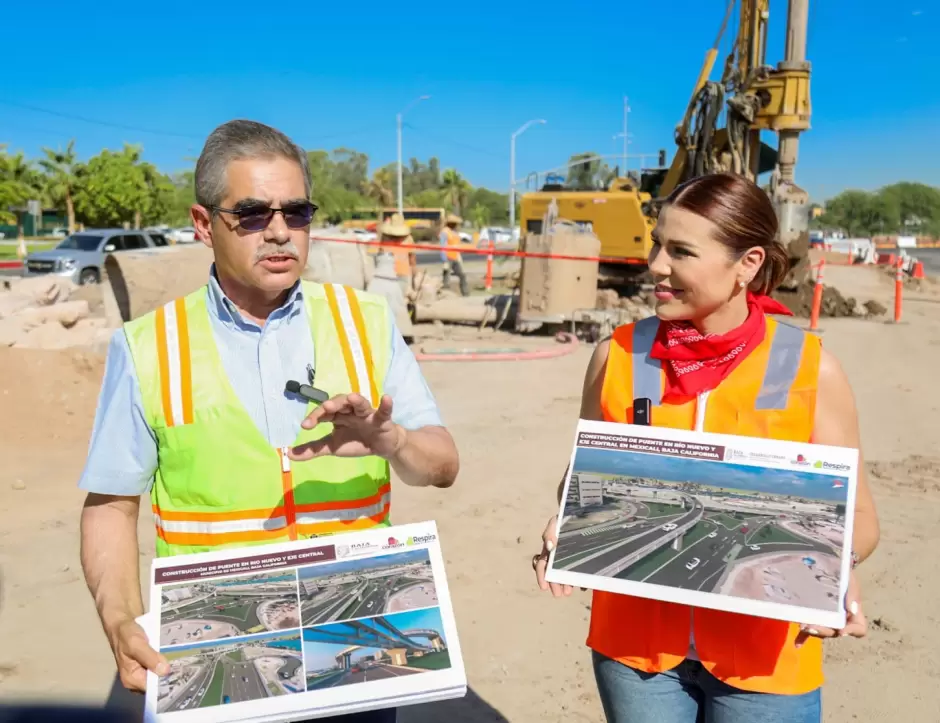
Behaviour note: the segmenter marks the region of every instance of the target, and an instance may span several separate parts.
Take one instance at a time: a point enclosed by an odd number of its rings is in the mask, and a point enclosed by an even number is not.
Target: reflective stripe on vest
[[[368,394],[373,407],[378,406],[378,394],[373,369],[372,356],[359,303],[351,289],[335,284],[325,284],[324,288],[340,341],[353,392],[366,395],[366,380],[368,384]]]
[[[190,424],[193,420],[192,375],[187,316],[185,306],[185,298],[180,298],[166,304],[156,310],[156,331],[158,359],[163,410],[167,425]]]
[[[284,536],[289,525],[285,507],[268,510],[246,510],[238,512],[175,512],[163,511],[154,503],[152,509],[158,537],[172,544],[195,544],[212,545],[236,542],[269,541]],[[348,522],[363,518],[373,523],[381,521],[389,512],[391,497],[391,485],[384,485],[377,495],[349,502],[316,503],[296,506],[296,525],[298,534],[305,536],[318,535],[351,529]]]
[[[166,304],[156,310],[156,340],[164,418],[168,427],[193,423],[192,373],[187,314],[184,298],[179,298]],[[333,318],[353,392],[367,395],[374,407],[379,402],[372,355],[359,302],[352,289],[336,284],[325,284],[324,288]],[[363,380],[367,380],[368,390],[364,387]]]
[[[789,391],[798,372],[803,350],[805,333],[797,328],[778,321],[761,387],[754,408],[760,410],[786,409]],[[649,357],[659,325],[659,319],[655,316],[636,322],[633,334],[632,363],[633,398],[650,398],[654,406],[661,405],[661,360]]]

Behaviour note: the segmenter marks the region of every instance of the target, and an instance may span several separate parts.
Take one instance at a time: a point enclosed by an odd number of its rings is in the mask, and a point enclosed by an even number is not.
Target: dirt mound
[[[58,440],[79,438],[87,441],[88,420],[93,417],[104,366],[104,356],[75,350],[57,351],[0,347],[0,407],[4,411],[0,416],[0,438],[4,439],[8,448],[24,449],[28,446]]]
[[[820,317],[864,317],[877,316],[885,313],[886,309],[876,302],[860,303],[853,297],[844,297],[837,288],[831,286],[824,286],[820,312]],[[807,281],[797,287],[795,291],[778,290],[772,293],[773,298],[782,303],[797,317],[809,318],[811,314],[815,285],[813,281]]]

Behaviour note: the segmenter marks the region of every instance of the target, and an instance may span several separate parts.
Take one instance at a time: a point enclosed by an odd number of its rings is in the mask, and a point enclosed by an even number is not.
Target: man
[[[439,240],[441,247],[449,247],[453,250],[441,251],[441,258],[443,265],[443,286],[448,287],[450,273],[453,272],[458,277],[462,296],[469,296],[469,290],[461,254],[455,247],[459,247],[462,242],[457,230],[462,221],[460,217],[454,214],[448,214],[445,220],[445,224],[440,234]]]
[[[284,541],[389,524],[390,466],[406,485],[449,487],[459,470],[456,449],[414,358],[400,336],[383,298],[346,288],[298,282],[307,259],[309,226],[316,208],[310,201],[310,181],[305,153],[280,132],[252,121],[231,121],[212,131],[198,160],[195,175],[196,201],[190,212],[199,238],[213,250],[214,262],[206,287],[125,325],[111,341],[88,458],[79,486],[88,492],[81,523],[83,569],[125,688],[144,691],[147,669],[165,675],[167,660],[150,647],[143,631],[134,621],[143,611],[139,586],[137,524],[141,495],[150,492],[157,532],[158,556]],[[308,382],[331,396],[316,407],[285,390],[288,380]],[[394,710],[351,717],[357,721],[394,721]]]
[[[380,243],[386,244],[397,244],[404,248],[413,244],[410,228],[405,222],[400,214],[395,213],[378,226],[378,234]],[[416,267],[416,258],[414,252],[408,252],[405,248],[397,249],[382,249],[392,254],[394,258],[394,267],[397,278],[406,281],[406,288],[410,288]]]

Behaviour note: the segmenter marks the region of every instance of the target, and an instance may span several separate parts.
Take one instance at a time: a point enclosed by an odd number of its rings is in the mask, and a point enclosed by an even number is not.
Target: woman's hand
[[[557,515],[550,519],[542,535],[543,543],[542,551],[537,555],[533,556],[532,564],[535,571],[539,587],[543,590],[551,590],[553,597],[569,596],[573,590],[572,586],[555,583],[549,583],[544,579],[550,552],[555,548],[557,542],[555,531]]]
[[[847,612],[847,618],[846,625],[840,630],[819,626],[801,625],[801,629],[795,640],[795,647],[800,648],[809,637],[828,638],[850,636],[860,638],[867,634],[867,622],[861,607],[860,590],[854,569],[850,573],[848,588],[845,597],[845,608]]]

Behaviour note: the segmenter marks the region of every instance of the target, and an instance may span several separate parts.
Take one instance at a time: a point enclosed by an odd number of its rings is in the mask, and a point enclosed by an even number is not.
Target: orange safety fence
[[[489,255],[516,258],[538,258],[560,260],[587,261],[601,263],[635,265],[646,265],[646,259],[614,257],[586,256],[505,250],[498,250],[494,248],[480,248],[462,245],[456,246],[444,246],[437,244],[410,244],[403,246],[399,243],[391,243],[358,239],[321,236],[311,236],[311,240],[354,244],[374,247],[413,251],[432,251],[436,252],[449,251],[472,255]]]

